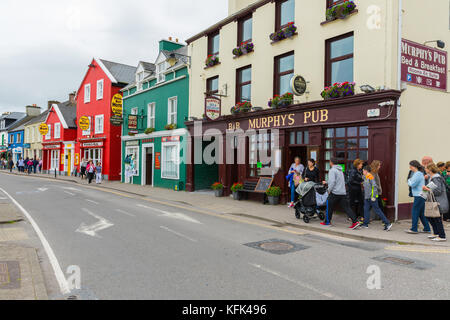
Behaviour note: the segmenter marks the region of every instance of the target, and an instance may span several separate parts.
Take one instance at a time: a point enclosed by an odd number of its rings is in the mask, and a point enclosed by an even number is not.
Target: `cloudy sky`
[[[66,101],[69,92],[77,90],[92,58],[96,57],[135,66],[141,60],[152,62],[156,59],[159,39],[172,37],[184,40],[210,26],[227,15],[228,0],[131,0],[127,1],[109,0],[0,0],[0,113],[6,111],[25,111],[25,105],[37,104],[45,109],[48,100]]]

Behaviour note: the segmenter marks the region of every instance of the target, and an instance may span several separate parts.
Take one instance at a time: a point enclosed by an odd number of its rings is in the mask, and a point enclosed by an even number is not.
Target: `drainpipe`
[[[397,103],[397,115],[396,138],[396,150],[395,173],[395,187],[396,185],[395,194],[395,221],[397,222],[399,219],[399,164],[400,156],[399,158],[400,148],[399,144],[400,136],[400,117],[401,99],[401,95]],[[402,0],[398,0],[398,61],[397,70],[398,81],[397,85],[400,92],[402,90],[401,79],[401,63],[402,41],[402,27],[403,19],[402,6],[403,2]]]

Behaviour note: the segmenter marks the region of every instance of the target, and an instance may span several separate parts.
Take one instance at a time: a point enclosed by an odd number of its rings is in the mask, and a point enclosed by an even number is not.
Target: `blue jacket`
[[[420,197],[423,190],[423,186],[425,186],[425,180],[424,175],[422,172],[418,171],[408,180],[408,185],[411,187],[413,196],[416,197]]]

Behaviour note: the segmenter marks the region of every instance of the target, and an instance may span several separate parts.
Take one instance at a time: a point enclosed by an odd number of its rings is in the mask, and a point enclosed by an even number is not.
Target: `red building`
[[[49,106],[49,112],[45,122],[48,126],[49,130],[47,134],[43,138],[43,171],[47,173],[52,173],[56,170],[57,174],[62,175],[71,175],[73,172],[78,160],[75,155],[75,149],[77,133],[76,116],[76,107],[75,94],[70,94],[69,101],[62,103],[56,103]]]
[[[93,59],[77,93],[77,119],[87,116],[90,120],[90,128],[84,131],[78,128],[77,135],[76,153],[80,159],[92,160],[96,163],[101,162],[103,167],[102,172],[105,180],[120,180],[121,164],[121,126],[115,126],[109,121],[113,115],[111,107],[112,100],[115,95],[120,94],[120,89],[124,87],[128,84],[135,81],[136,68],[131,66],[121,64],[99,59]]]

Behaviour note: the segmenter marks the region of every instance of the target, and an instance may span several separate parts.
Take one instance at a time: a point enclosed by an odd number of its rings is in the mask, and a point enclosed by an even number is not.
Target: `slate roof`
[[[26,116],[26,113],[22,112],[12,112],[9,114],[4,114],[0,116],[0,119],[13,119],[18,120]]]
[[[30,121],[25,124],[26,126],[31,125],[38,123],[45,122],[46,119],[49,111],[47,110],[46,110],[38,116],[34,118]]]
[[[39,116],[28,116],[27,114],[27,116],[17,121],[11,126],[9,127],[8,132],[13,132],[20,131],[24,130],[24,126],[30,121]]]
[[[77,107],[76,109],[76,104],[73,104],[69,101],[65,101],[67,102],[60,103],[59,102],[58,107],[61,112],[62,116],[63,116],[65,121],[70,129],[76,129],[77,127],[76,122],[77,114],[76,116]]]
[[[101,59],[100,60],[103,64],[119,83],[128,84],[134,81],[135,79],[136,67],[131,66],[119,63],[117,63]]]
[[[141,61],[140,60],[139,64],[142,64],[144,68],[144,70],[150,72],[154,72],[156,70],[156,66],[152,63]]]

